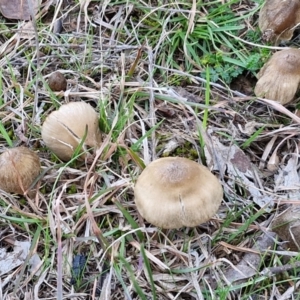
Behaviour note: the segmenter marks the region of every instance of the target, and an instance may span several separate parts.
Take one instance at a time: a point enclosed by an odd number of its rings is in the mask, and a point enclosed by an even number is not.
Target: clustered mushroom
[[[259,27],[263,34],[263,38],[267,41],[279,43],[280,41],[289,40],[292,38],[295,29],[298,23],[300,23],[300,0],[266,0],[265,4],[260,11],[259,18]]]
[[[254,91],[257,97],[264,97],[268,99],[275,100],[282,104],[286,104],[290,102],[294,97],[298,89],[300,81],[300,49],[287,49],[275,53],[263,67],[258,74],[258,81],[255,87]]]
[[[38,176],[40,172],[40,161],[38,155],[33,151],[25,147],[15,147],[7,150],[0,155],[0,189],[10,193],[23,194],[28,190]]]
[[[57,111],[53,111],[46,119],[42,127],[42,138],[45,143],[61,160],[66,161],[70,160],[78,146],[83,142],[82,148],[81,150],[86,152],[90,148],[97,148],[101,141],[101,134],[99,128],[99,122],[97,113],[89,104],[82,102],[72,102],[61,106]]]
[[[166,229],[179,228],[184,226],[193,227],[205,222],[209,220],[217,211],[223,197],[223,191],[220,183],[216,177],[205,167],[195,162],[185,158],[177,157],[168,157],[158,159],[152,162],[146,167],[138,178],[134,190],[135,202],[138,210],[142,217],[154,225]]]

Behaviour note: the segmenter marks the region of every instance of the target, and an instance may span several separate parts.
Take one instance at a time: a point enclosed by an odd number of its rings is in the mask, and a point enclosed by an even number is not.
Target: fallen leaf
[[[275,186],[274,190],[275,192],[282,191],[286,191],[288,194],[288,198],[291,199],[299,199],[300,195],[299,191],[300,187],[300,180],[298,172],[299,167],[298,160],[298,154],[294,153],[296,154],[292,154],[285,166],[279,169],[278,173],[275,177]]]
[[[289,250],[294,251],[299,251],[300,247],[300,209],[299,205],[293,205],[275,217],[272,223],[272,231],[276,232],[282,241],[287,243],[284,244]]]
[[[264,259],[264,255],[260,254],[251,253],[247,253],[237,265],[233,268],[228,269],[225,273],[226,280],[230,283],[238,281],[240,283],[255,275],[259,273],[259,269]],[[273,247],[275,242],[274,241],[275,234],[270,232],[267,234],[263,234],[262,236],[258,237],[252,249],[256,251],[263,252],[268,249]]]
[[[268,193],[264,193],[263,185],[260,181],[259,172],[246,155],[237,145],[233,144],[227,146],[222,144],[216,136],[212,135],[206,139],[205,153],[208,167],[218,171],[223,176],[226,174],[224,189],[225,193],[232,194],[232,190],[236,190],[237,185],[247,192],[243,194],[243,199],[248,200],[253,200],[258,205],[268,211],[273,207],[273,198]],[[210,135],[209,130],[208,133]]]
[[[7,252],[6,248],[0,248],[0,276],[9,272],[15,268],[21,265],[25,260],[29,252],[30,246],[30,242],[26,241],[15,241],[14,247],[12,252]]]
[[[41,270],[39,270],[42,264],[42,261],[37,253],[35,253],[29,260],[29,266],[30,266],[29,270],[31,274],[34,274],[38,276],[42,273]]]
[[[182,140],[179,140],[175,138],[167,142],[165,146],[164,147],[163,154],[164,156],[168,156],[179,147],[184,144]]]

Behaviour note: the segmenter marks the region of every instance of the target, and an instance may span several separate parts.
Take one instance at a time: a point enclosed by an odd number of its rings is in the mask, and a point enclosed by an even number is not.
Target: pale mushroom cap
[[[265,4],[260,11],[259,18],[259,27],[267,41],[272,41],[289,40],[291,39],[296,26],[300,21],[300,4],[299,0],[266,0]]]
[[[298,89],[300,81],[300,49],[287,49],[275,53],[270,59],[263,67],[258,74],[259,79],[255,87],[254,93],[259,97],[264,97],[268,99],[275,100],[282,104],[286,104],[291,101],[294,97]]]
[[[40,162],[39,158],[37,154],[31,150],[25,147],[18,147],[16,148],[8,149],[0,155],[0,188],[5,191],[11,193],[23,194],[27,190],[37,177],[40,172]]]
[[[167,157],[158,159],[149,164],[143,171],[137,180],[134,191],[136,205],[139,212],[147,221],[159,227],[166,228],[194,227],[209,220],[217,211],[221,203],[223,196],[223,192],[222,187],[217,178],[205,167],[185,158],[175,157]]]
[[[84,144],[87,148],[96,148],[100,145],[101,139],[101,134],[99,128],[98,114],[96,112],[90,105],[84,102],[73,102],[62,105],[58,110],[51,113],[46,119],[42,127],[42,137],[46,145],[61,159],[66,161],[70,159],[84,136],[87,128],[87,135]]]

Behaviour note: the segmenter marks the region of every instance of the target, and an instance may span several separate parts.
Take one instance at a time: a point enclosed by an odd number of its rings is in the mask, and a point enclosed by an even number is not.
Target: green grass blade
[[[0,120],[0,131],[3,137],[6,141],[9,146],[9,147],[13,147],[13,143],[9,135],[4,126],[2,122]]]
[[[142,144],[144,139],[148,137],[151,137],[151,135],[156,129],[160,127],[160,126],[163,122],[165,120],[162,120],[159,122],[145,133],[142,137],[137,140],[131,147],[131,149],[135,152],[139,151],[140,148]]]
[[[205,97],[205,105],[208,107],[210,104],[210,72],[209,67],[206,67],[206,80]],[[208,109],[204,109],[204,114],[202,123],[203,125],[203,129],[206,130],[208,122]]]
[[[250,146],[252,142],[254,142],[256,139],[260,134],[261,133],[262,133],[265,128],[265,126],[263,126],[260,128],[249,138],[241,145],[241,148],[244,149]]]
[[[129,223],[133,229],[138,229],[140,227],[135,221],[129,213],[121,204],[121,203],[116,200],[114,202],[116,205],[120,210]],[[136,231],[136,232],[140,242],[142,242],[144,241],[144,237],[143,233],[139,230]]]
[[[140,249],[145,265],[147,271],[151,286],[153,300],[156,300],[157,298],[155,286],[152,274],[152,272],[151,268],[150,263],[147,256],[145,252],[144,246],[145,245],[141,244],[141,248]]]
[[[139,296],[141,300],[148,300],[146,296],[143,292],[141,288],[135,278],[134,273],[131,267],[131,266],[124,257],[118,256],[119,260],[122,262],[128,273],[130,279],[133,285],[136,292]]]

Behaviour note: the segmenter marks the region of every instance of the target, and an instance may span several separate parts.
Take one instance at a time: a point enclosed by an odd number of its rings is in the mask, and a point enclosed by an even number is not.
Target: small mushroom
[[[282,40],[289,40],[292,38],[295,28],[300,21],[300,0],[266,0],[265,4],[260,11],[259,18],[259,28],[263,34],[263,38],[267,41],[276,42],[278,43]]]
[[[283,105],[289,103],[294,97],[298,89],[300,81],[300,49],[287,49],[275,53],[263,67],[258,74],[258,81],[255,87],[254,91],[257,97],[265,97],[265,98],[277,101]]]
[[[90,148],[96,148],[100,145],[101,139],[101,134],[99,128],[99,122],[98,115],[94,109],[88,104],[84,102],[73,102],[62,105],[58,110],[51,113],[46,119],[42,127],[42,138],[45,143],[61,160],[68,161],[72,156],[84,137],[85,137],[83,144],[82,150],[87,150]]]
[[[0,155],[0,189],[1,189],[9,193],[24,194],[29,188],[34,181],[40,173],[40,161],[38,155],[33,151],[25,147],[17,147],[15,148],[9,149],[4,152]]]
[[[276,232],[280,239],[285,243],[286,247],[292,251],[300,251],[300,207],[296,205],[292,205],[284,211],[278,215],[276,217],[273,221],[271,227],[272,225],[272,231]]]
[[[196,226],[209,220],[217,211],[221,203],[223,196],[222,186],[216,177],[205,167],[195,162],[185,158],[175,157],[168,157],[158,159],[149,164],[142,172],[137,181],[134,190],[135,201],[138,210],[142,217],[156,226],[167,229],[178,228],[185,226],[190,227]]]
[[[61,91],[65,91],[67,88],[67,81],[63,74],[61,72],[57,71],[56,71],[49,76],[48,80],[48,84],[51,90],[54,91],[58,92]]]

